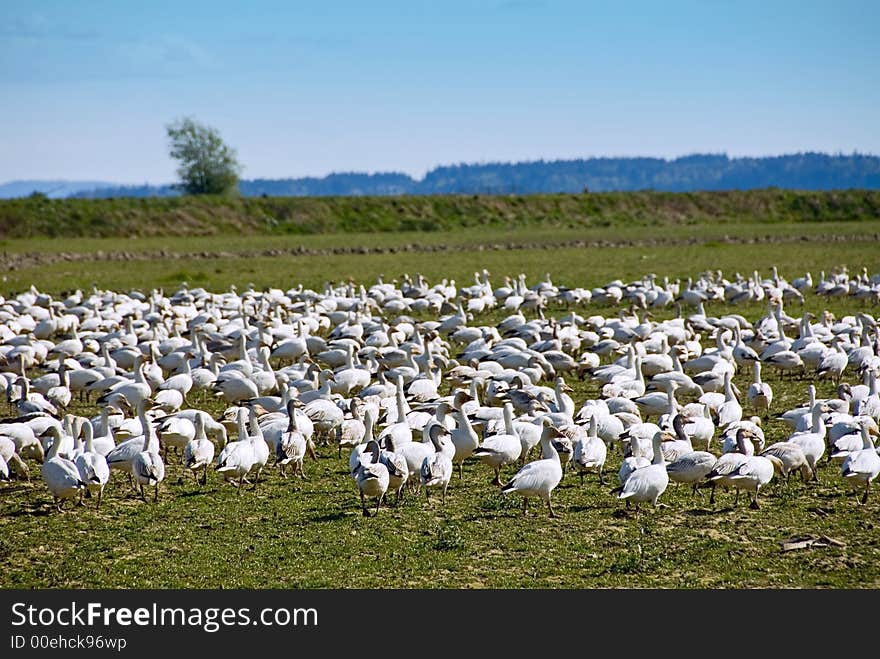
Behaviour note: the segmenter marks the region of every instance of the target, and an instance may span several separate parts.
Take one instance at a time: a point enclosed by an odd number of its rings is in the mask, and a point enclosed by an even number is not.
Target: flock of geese
[[[67,501],[93,498],[98,508],[114,470],[142,497],[157,499],[169,465],[205,485],[212,472],[242,492],[273,473],[303,479],[319,445],[331,445],[347,463],[365,516],[412,493],[445,498],[465,460],[480,460],[500,492],[521,495],[524,515],[530,499],[541,499],[553,517],[552,493],[568,471],[594,475],[604,487],[609,453],[621,453],[616,496],[628,505],[657,504],[671,481],[715,495],[718,487],[748,492],[756,509],[759,492],[775,478],[818,479],[822,462],[838,462],[840,478],[866,502],[880,466],[874,443],[879,419],[880,330],[866,306],[880,300],[880,277],[838,271],[786,281],[774,268],[769,278],[707,272],[684,282],[650,276],[591,289],[557,286],[548,276],[530,287],[523,274],[494,287],[484,269],[465,287],[447,279],[431,286],[420,274],[385,283],[326,285],[322,292],[302,288],[214,292],[184,286],[173,293],[99,290],[52,296],[34,288],[0,302],[0,381],[13,414],[0,421],[0,479],[28,478],[35,463],[59,512]],[[805,294],[851,299],[855,313],[837,319],[831,313],[787,315],[785,304],[805,302]],[[808,401],[786,412],[774,409],[772,388],[761,377],[769,370],[797,381]],[[601,393],[575,404],[570,381],[591,379]],[[732,309],[743,302],[760,302],[767,312],[751,322]],[[765,445],[764,423],[785,424],[785,440]],[[817,399],[815,379],[832,379],[837,397]],[[212,414],[192,404],[212,396],[223,402],[223,412]],[[743,368],[753,379],[744,396],[732,379]],[[653,312],[675,306],[674,318],[655,322]],[[705,305],[725,306],[726,314],[709,316]],[[94,418],[70,412],[96,405]],[[480,323],[491,312],[500,322]]]

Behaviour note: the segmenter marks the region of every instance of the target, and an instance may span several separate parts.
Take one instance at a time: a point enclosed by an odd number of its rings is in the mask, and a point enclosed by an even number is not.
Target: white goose
[[[41,469],[42,477],[52,496],[57,510],[62,511],[64,501],[78,497],[86,485],[81,479],[77,466],[72,462],[58,455],[60,442],[56,441],[51,446]]]
[[[118,469],[127,472],[131,481],[133,474],[133,463],[136,456],[145,449],[146,439],[146,430],[143,433],[124,441],[119,444],[105,456],[107,463],[111,470]],[[146,415],[146,411],[151,408],[153,402],[149,399],[142,399],[137,405],[137,412],[142,429],[151,429],[151,425]]]
[[[453,470],[453,457],[456,453],[456,449],[447,430],[439,425],[434,425],[430,432],[430,439],[434,449],[433,455],[427,456],[421,465],[419,470],[420,484],[425,487],[426,501],[429,501],[429,491],[431,487],[442,488],[442,503],[445,504],[446,494]]]
[[[542,458],[531,462],[523,466],[502,489],[502,493],[516,493],[523,496],[523,516],[527,515],[528,499],[534,497],[538,497],[545,501],[548,507],[550,517],[557,517],[552,507],[551,496],[552,492],[562,479],[562,467],[560,463],[559,456],[554,446],[554,440],[562,437],[562,431],[549,424],[549,420],[544,423],[540,441],[542,448]]]
[[[769,454],[765,456],[761,455],[747,457],[745,461],[735,471],[730,474],[729,479],[738,492],[742,490],[753,492],[750,508],[759,510],[758,497],[759,489],[771,481],[777,468],[781,469],[781,461],[774,455]]]
[[[597,413],[590,416],[587,435],[578,437],[574,442],[572,459],[579,474],[582,485],[585,472],[596,470],[598,474],[600,485],[604,485],[603,469],[607,456],[607,447],[604,441],[598,437],[598,426]]]
[[[154,501],[158,501],[159,486],[165,476],[165,465],[159,453],[159,442],[152,425],[148,423],[146,427],[144,450],[136,455],[132,461],[132,474],[140,489],[141,496],[145,501],[144,486],[154,486]]]
[[[739,428],[736,433],[736,451],[724,453],[719,457],[712,469],[705,477],[707,482],[704,486],[708,486],[712,488],[709,504],[715,504],[715,494],[717,486],[728,488],[733,486],[731,476],[737,472],[754,451],[750,441],[747,445],[747,439],[751,437],[750,431],[745,428]],[[735,503],[738,503],[739,490],[738,488]]]
[[[389,475],[387,467],[380,462],[380,452],[379,445],[374,439],[367,443],[366,449],[360,458],[355,477],[360,494],[363,516],[369,517],[370,513],[367,509],[365,500],[367,496],[376,498],[376,515],[378,513],[381,502],[387,491],[389,482]]]
[[[101,453],[95,451],[94,442],[94,433],[91,423],[86,423],[83,427],[85,438],[85,447],[83,452],[77,456],[74,462],[80,475],[80,480],[86,484],[86,490],[97,497],[96,510],[100,508],[104,488],[109,481],[110,475],[110,470],[105,458]]]
[[[198,481],[197,473],[199,469],[203,470],[201,481],[202,486],[206,484],[208,467],[213,461],[215,452],[215,446],[207,437],[205,430],[204,417],[196,414],[194,427],[195,431],[194,436],[186,445],[184,451],[185,465],[193,474],[194,478]]]
[[[863,449],[851,452],[844,461],[841,467],[841,476],[853,487],[858,487],[861,483],[865,483],[865,490],[860,503],[867,504],[871,483],[880,473],[880,458],[875,449],[868,428],[869,422],[867,417],[859,417],[860,429],[863,442]]]
[[[827,430],[821,414],[828,411],[828,407],[821,401],[814,404],[811,412],[812,422],[812,430],[807,432],[797,432],[789,436],[787,440],[798,444],[802,449],[806,457],[809,466],[813,473],[813,479],[818,481],[817,466],[826,449],[826,438]]]
[[[501,485],[500,472],[503,467],[516,461],[521,456],[522,448],[520,439],[513,429],[513,408],[511,403],[505,403],[503,410],[505,421],[505,427],[511,429],[506,432],[493,435],[484,439],[482,443],[474,450],[473,455],[480,458],[483,463],[489,465],[494,471],[494,477],[491,483],[495,485]]]
[[[297,399],[290,399],[287,404],[287,409],[289,421],[286,431],[282,433],[276,445],[276,461],[282,476],[286,476],[285,467],[291,463],[294,477],[298,474],[301,478],[306,479],[303,463],[307,449],[307,442],[304,436],[299,430],[297,423],[296,409]]]
[[[238,487],[240,496],[246,477],[257,460],[253,450],[253,446],[247,433],[245,418],[248,412],[243,408],[239,408],[237,414],[238,437],[237,441],[229,442],[219,454],[215,468],[226,480]]]
[[[761,362],[755,361],[753,366],[754,372],[754,381],[750,386],[747,393],[747,400],[754,410],[765,415],[769,413],[773,397],[773,393],[769,384],[761,380]]]
[[[617,498],[634,501],[637,512],[640,503],[650,501],[655,508],[658,500],[668,487],[669,479],[661,448],[663,432],[656,432],[653,438],[653,459],[650,465],[636,470],[632,473],[623,485]]]

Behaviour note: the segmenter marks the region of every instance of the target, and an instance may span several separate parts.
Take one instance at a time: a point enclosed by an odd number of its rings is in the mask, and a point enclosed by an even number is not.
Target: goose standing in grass
[[[736,397],[731,384],[731,374],[728,370],[724,376],[724,384],[725,402],[718,408],[718,426],[723,428],[730,424],[740,421],[742,418],[742,408]]]
[[[252,444],[248,436],[245,418],[248,412],[243,408],[239,408],[237,414],[238,437],[237,441],[229,442],[219,454],[215,468],[228,482],[237,486],[240,495],[247,475],[251,470],[256,460]]]
[[[572,459],[577,470],[582,484],[585,473],[594,470],[598,473],[600,485],[605,485],[603,470],[607,455],[607,447],[604,441],[598,437],[598,423],[597,416],[595,412],[590,416],[587,435],[581,436],[574,441]]]
[[[141,497],[146,501],[144,487],[155,486],[153,502],[158,501],[159,487],[165,476],[165,465],[159,453],[159,442],[152,425],[148,423],[146,427],[144,450],[136,455],[132,461],[132,474],[139,486]]]
[[[744,490],[752,492],[751,509],[759,509],[758,494],[761,487],[769,483],[773,478],[775,471],[782,468],[782,463],[775,455],[769,454],[765,456],[759,455],[748,456],[744,462],[733,472],[728,477],[733,487],[738,490]]]
[[[813,474],[813,479],[818,481],[817,465],[826,451],[826,439],[827,430],[821,414],[828,411],[828,407],[821,401],[814,404],[811,412],[812,422],[812,431],[797,432],[789,436],[787,441],[793,442],[799,445],[805,454],[808,464]]]
[[[792,442],[787,441],[773,443],[759,454],[764,457],[774,456],[779,462],[774,464],[778,466],[780,474],[788,484],[789,475],[793,471],[800,471],[802,478],[805,481],[813,478],[813,473],[806,456],[803,450],[799,444]]]
[[[700,487],[711,487],[710,504],[715,504],[715,494],[717,486],[728,488],[734,486],[731,477],[748,458],[747,451],[754,452],[754,447],[747,448],[747,441],[751,436],[750,431],[745,428],[739,428],[736,433],[736,450],[731,452],[723,453],[718,459],[712,469],[706,476],[706,482]],[[738,502],[739,492],[738,489],[735,502]]]
[[[387,449],[380,452],[380,462],[386,466],[389,476],[388,490],[396,492],[395,506],[398,505],[402,497],[403,490],[409,479],[409,467],[405,456],[394,451],[393,438],[389,437],[386,439]]]
[[[846,458],[841,467],[841,475],[854,489],[864,482],[865,488],[864,493],[861,499],[861,504],[867,504],[871,483],[880,473],[880,456],[875,449],[873,442],[869,433],[869,417],[859,417],[860,430],[863,442],[863,449],[856,451],[852,451]]]
[[[459,479],[462,478],[464,460],[471,456],[479,445],[480,441],[478,436],[472,425],[469,416],[463,411],[457,410],[453,413],[457,423],[456,428],[449,432],[454,449],[453,464],[458,466]]]
[[[370,513],[366,506],[365,497],[376,497],[376,515],[378,513],[381,502],[387,491],[389,483],[389,473],[387,467],[380,462],[380,449],[378,444],[374,439],[367,443],[366,449],[361,455],[355,475],[356,482],[360,493],[363,516],[369,517]]]
[[[671,481],[692,485],[693,494],[698,492],[698,484],[712,471],[718,459],[713,454],[706,451],[690,451],[681,455],[665,466]]]
[[[513,431],[513,406],[509,403],[505,403],[503,410],[505,421],[505,429],[509,427],[510,431],[493,435],[484,439],[482,443],[474,450],[473,455],[479,458],[485,464],[489,465],[494,471],[493,485],[501,485],[500,472],[503,467],[516,461],[520,456],[522,449],[520,438]]]
[[[760,414],[766,416],[769,412],[773,397],[773,393],[769,384],[761,380],[761,362],[755,361],[753,366],[754,372],[754,381],[750,386],[747,393],[747,400],[754,410]]]
[[[202,486],[207,483],[207,476],[208,466],[213,462],[215,451],[215,446],[207,437],[205,429],[204,419],[202,415],[195,415],[195,431],[194,436],[186,445],[184,449],[185,467],[190,470],[198,483],[198,470],[203,469],[201,481]]]
[[[91,423],[85,423],[83,429],[85,436],[85,445],[84,450],[74,461],[80,475],[80,480],[86,485],[86,489],[80,492],[88,491],[92,495],[97,497],[96,510],[100,509],[104,487],[109,482],[110,470],[105,458],[101,453],[95,451],[94,442],[94,433]]]
[[[656,509],[658,499],[665,491],[668,486],[669,480],[661,446],[663,437],[662,432],[656,432],[653,438],[653,459],[651,464],[634,471],[624,483],[618,496],[619,499],[628,499],[635,503],[635,508],[637,512],[641,503],[650,501]]]
[[[137,407],[137,413],[143,432],[139,435],[133,437],[120,443],[104,457],[111,470],[117,469],[128,472],[130,484],[133,476],[133,463],[136,456],[145,449],[146,435],[151,426],[150,422],[146,415],[146,411],[151,408],[153,402],[149,399],[141,399]]]
[[[287,402],[288,424],[286,431],[282,433],[276,445],[276,461],[282,476],[286,476],[285,467],[291,463],[294,477],[298,474],[301,478],[306,479],[304,471],[304,460],[307,448],[307,443],[305,437],[298,429],[296,413],[297,399],[292,399]],[[369,423],[372,427],[372,419]]]
[[[254,487],[259,483],[261,474],[267,463],[270,455],[270,448],[263,435],[262,429],[260,427],[255,406],[251,405],[249,408],[249,418],[250,430],[248,434],[251,444],[254,457],[254,462],[251,468],[251,472],[254,473],[255,479]]]
[[[79,497],[82,490],[86,487],[86,483],[82,481],[79,471],[74,463],[58,455],[60,442],[56,441],[52,445],[41,468],[41,472],[43,480],[53,497],[54,504],[60,513],[63,509],[63,501]]]
[[[181,452],[195,436],[196,432],[195,424],[187,418],[179,417],[175,415],[169,415],[159,420],[156,426],[156,433],[161,446],[165,451],[165,458],[168,458],[168,449],[173,447],[179,456]]]
[[[544,423],[540,441],[542,449],[542,458],[528,463],[521,468],[501,490],[502,493],[516,493],[523,497],[523,516],[527,515],[528,502],[529,498],[536,497],[545,501],[548,507],[550,517],[558,517],[553,509],[551,499],[552,492],[562,479],[562,467],[560,463],[559,455],[554,445],[554,441],[562,437],[562,431],[549,424],[549,420]]]
[[[441,426],[436,425],[431,428],[430,437],[435,452],[424,459],[419,472],[421,485],[425,488],[426,501],[429,501],[429,491],[431,487],[442,488],[442,503],[445,504],[446,493],[451,477],[453,469],[453,457],[456,451],[449,432]]]

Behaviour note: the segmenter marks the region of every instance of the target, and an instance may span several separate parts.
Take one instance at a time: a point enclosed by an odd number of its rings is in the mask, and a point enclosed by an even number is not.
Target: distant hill
[[[50,181],[40,180],[24,180],[22,181],[13,181],[0,184],[0,198],[8,198],[25,197],[35,192],[44,194],[51,198],[65,198],[81,192],[110,187],[115,185],[114,183],[98,181],[74,181],[54,180]]]
[[[513,194],[636,191],[650,190],[672,192],[747,190],[773,187],[803,190],[880,189],[880,156],[856,154],[836,155],[817,153],[795,154],[752,158],[707,154],[690,155],[669,160],[658,158],[598,158],[508,163],[462,164],[436,167],[419,180],[402,173],[336,173],[323,177],[242,180],[239,187],[243,196],[367,196],[457,194]],[[38,186],[50,189],[49,196],[68,196],[84,198],[133,197],[168,197],[179,195],[171,186],[122,186],[81,182],[16,182],[0,186],[0,197],[25,196]],[[5,189],[20,190],[20,194],[4,194]],[[70,187],[66,193],[61,193],[63,184]]]

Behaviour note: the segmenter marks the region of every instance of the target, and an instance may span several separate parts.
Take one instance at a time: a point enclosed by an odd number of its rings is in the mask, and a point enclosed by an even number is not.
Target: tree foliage
[[[237,191],[239,176],[242,168],[236,158],[236,152],[224,142],[216,129],[201,124],[190,118],[184,118],[166,126],[169,143],[169,152],[171,157],[180,163],[177,171],[180,181],[177,187],[187,194],[227,194]]]

